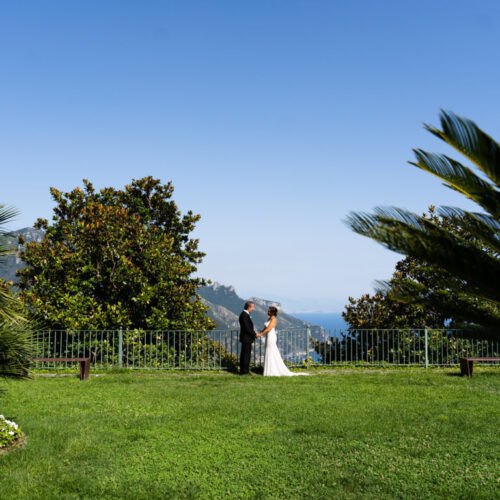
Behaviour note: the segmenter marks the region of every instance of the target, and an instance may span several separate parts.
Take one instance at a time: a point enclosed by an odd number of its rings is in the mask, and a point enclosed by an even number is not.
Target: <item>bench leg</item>
[[[473,367],[474,363],[471,359],[469,362],[468,360],[468,376],[471,377],[472,377],[473,373]]]
[[[467,375],[467,360],[462,358],[460,358],[460,366],[461,376],[463,376]]]
[[[80,380],[84,380],[88,378],[89,376],[90,361],[88,360],[84,360],[86,361],[80,361]]]

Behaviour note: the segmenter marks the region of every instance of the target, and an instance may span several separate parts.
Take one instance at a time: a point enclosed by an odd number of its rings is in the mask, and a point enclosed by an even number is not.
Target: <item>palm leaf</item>
[[[11,207],[7,207],[3,205],[0,205],[0,234],[8,234],[8,230],[7,232],[3,227],[2,229],[2,225],[6,224],[12,221],[18,214],[19,213],[15,208]]]
[[[500,145],[487,134],[483,131],[472,121],[468,119],[460,117],[449,111],[441,110],[440,119],[442,130],[438,129],[424,123],[425,128],[438,137],[456,149],[469,159],[482,171],[500,188]]]
[[[473,234],[477,240],[478,244],[481,244],[497,254],[500,254],[500,223],[493,218],[484,214],[467,212],[461,209],[454,207],[440,207],[439,212],[443,217],[453,217],[460,220],[461,226],[471,234]]]
[[[500,219],[500,192],[493,188],[491,184],[487,182],[478,176],[470,169],[464,166],[460,163],[444,155],[426,152],[416,148],[414,152],[418,162],[409,162],[409,163],[436,176],[445,182],[445,185],[463,194],[477,203],[487,211],[496,217]]]
[[[378,282],[378,291],[387,294],[391,299],[408,304],[420,306],[426,309],[433,310],[438,310],[446,315],[450,318],[462,320],[471,323],[479,323],[487,327],[500,329],[500,317],[494,304],[489,304],[472,299],[466,295],[451,294],[449,290],[429,290],[422,284],[409,280],[405,280],[396,284],[388,282]]]
[[[27,327],[6,321],[8,322],[0,322],[0,377],[9,378],[23,378],[28,376],[29,372],[28,370],[33,354],[32,348],[33,344],[32,340],[33,332]]]
[[[497,284],[500,280],[500,261],[487,254],[458,236],[449,232],[429,221],[412,213],[396,208],[377,208],[375,215],[353,213],[348,217],[346,222],[355,232],[376,240],[391,250],[414,257],[446,271],[464,281],[464,286],[469,292],[500,304],[500,290]]]
[[[7,237],[10,233],[3,228],[2,226],[13,220],[18,213],[16,209],[0,205],[0,263],[4,260],[6,256],[11,255],[15,252],[16,248],[11,238]],[[20,305],[17,299],[4,289],[0,287],[0,322],[7,321],[22,323],[26,321],[24,317],[20,312]]]

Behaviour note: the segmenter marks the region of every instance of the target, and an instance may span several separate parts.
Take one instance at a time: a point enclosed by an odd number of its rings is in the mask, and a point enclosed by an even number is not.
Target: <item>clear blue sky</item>
[[[97,187],[122,186],[134,178],[150,175],[175,183],[175,199],[183,211],[191,209],[203,216],[196,231],[207,257],[199,272],[205,277],[235,286],[240,295],[281,300],[289,311],[340,311],[348,298],[373,290],[373,280],[389,277],[398,256],[351,232],[341,221],[350,210],[369,210],[377,205],[396,205],[420,212],[432,203],[471,206],[432,177],[408,165],[412,146],[445,152],[446,148],[421,128],[422,121],[436,123],[440,107],[470,117],[496,138],[500,138],[500,114],[498,49],[500,45],[500,3],[496,1],[211,1],[14,1],[0,3],[1,78],[0,83],[2,192],[0,202],[18,207],[23,212],[12,228],[31,225],[37,217],[51,217],[50,185],[68,191],[88,177]]]

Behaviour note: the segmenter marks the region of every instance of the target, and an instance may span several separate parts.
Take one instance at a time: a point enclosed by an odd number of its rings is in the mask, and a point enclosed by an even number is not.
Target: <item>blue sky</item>
[[[349,297],[372,291],[374,280],[389,277],[399,256],[351,232],[341,221],[352,210],[369,210],[378,205],[395,205],[422,212],[431,204],[472,205],[428,175],[407,164],[413,146],[449,153],[443,144],[422,129],[422,122],[436,123],[440,107],[470,117],[494,137],[500,137],[498,85],[500,73],[497,55],[500,39],[500,3],[493,1],[208,1],[42,1],[5,1],[0,4],[0,44],[2,57],[0,157],[3,185],[0,203],[17,206],[22,213],[12,228],[31,225],[37,217],[51,217],[50,186],[69,191],[87,177],[96,187],[123,186],[132,179],[150,175],[175,183],[175,199],[183,212],[190,209],[203,215],[195,234],[207,256],[199,271],[202,276],[235,286],[240,295],[280,300],[289,311],[340,311]]]

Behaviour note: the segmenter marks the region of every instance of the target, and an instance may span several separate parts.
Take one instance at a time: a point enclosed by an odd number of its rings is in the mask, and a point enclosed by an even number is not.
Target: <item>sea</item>
[[[341,313],[292,313],[293,316],[313,324],[321,326],[326,330],[347,329],[348,327],[347,323],[343,319]]]

